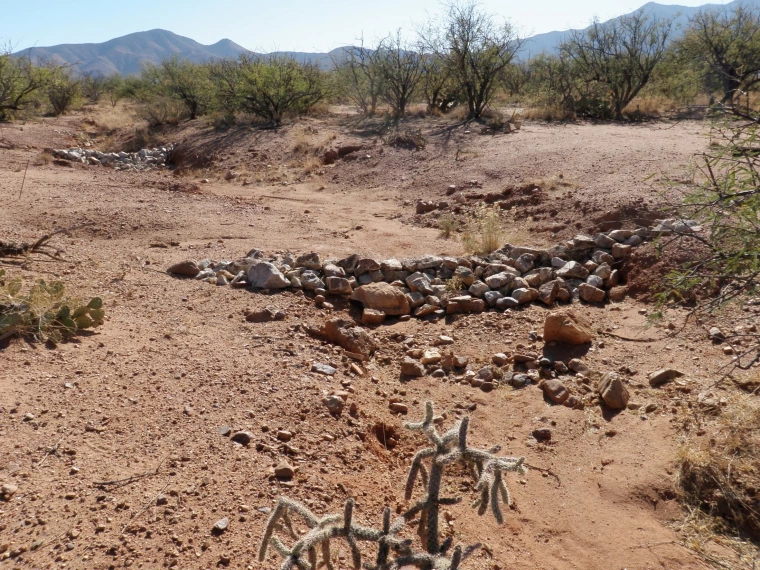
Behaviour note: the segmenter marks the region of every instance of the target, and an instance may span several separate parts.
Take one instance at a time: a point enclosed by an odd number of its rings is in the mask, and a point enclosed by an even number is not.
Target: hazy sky
[[[399,28],[412,29],[415,23],[424,21],[427,15],[441,12],[440,0],[384,0],[380,3],[361,0],[130,0],[123,2],[112,0],[76,3],[47,0],[35,0],[28,2],[7,2],[0,23],[0,40],[11,43],[15,49],[70,43],[100,42],[134,32],[163,28],[208,45],[226,37],[248,49],[264,51],[328,51],[332,48],[353,43],[362,33],[367,38],[380,37]],[[643,4],[645,0],[482,0],[481,5],[491,13],[508,18],[528,34],[583,27],[596,15],[603,20],[633,11]],[[694,6],[704,4],[706,0],[682,0],[673,3],[666,0],[660,3]],[[722,5],[726,0],[712,0]]]

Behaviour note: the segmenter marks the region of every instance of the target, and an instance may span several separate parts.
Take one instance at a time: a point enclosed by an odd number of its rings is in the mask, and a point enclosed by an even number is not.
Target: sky
[[[35,46],[40,47],[68,43],[97,43],[135,32],[161,28],[193,39],[203,44],[212,44],[226,37],[250,50],[267,52],[276,50],[315,52],[325,52],[336,47],[353,44],[362,34],[366,39],[378,38],[398,29],[410,30],[442,10],[441,0],[384,0],[380,2],[356,0],[161,0],[97,1],[80,5],[62,5],[60,1],[36,0],[32,2],[7,2],[0,23],[0,42],[12,45],[14,51]],[[634,11],[643,4],[643,0],[481,0],[480,5],[490,13],[507,18],[526,35],[583,27],[595,16],[603,20]],[[703,5],[706,0],[682,0],[674,2],[660,0],[660,4]],[[712,3],[725,4],[726,0],[712,0]]]

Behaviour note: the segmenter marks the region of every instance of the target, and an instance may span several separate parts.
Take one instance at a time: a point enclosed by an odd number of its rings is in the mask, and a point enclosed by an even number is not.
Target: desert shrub
[[[174,57],[164,60],[160,65],[147,64],[144,68],[141,77],[149,92],[155,96],[161,96],[179,101],[185,108],[189,119],[193,120],[209,111],[211,107],[213,98],[213,88],[207,67]]]
[[[142,119],[148,122],[148,126],[155,127],[165,125],[176,125],[184,118],[188,116],[185,108],[180,102],[173,98],[162,96],[158,96],[140,105],[137,110],[137,116]]]
[[[587,96],[577,103],[578,113],[604,117],[608,113],[619,119],[623,118],[623,110],[650,80],[653,72],[664,56],[673,20],[661,20],[649,15],[642,9],[636,12],[604,23],[594,20],[588,29],[571,32],[570,37],[561,44],[560,50],[565,57],[572,62],[576,71],[585,83],[594,84],[602,91],[603,96],[591,97]]]
[[[760,497],[757,492],[760,487],[760,402],[754,396],[742,396],[730,402],[721,410],[718,402],[703,401],[702,407],[711,407],[716,416],[707,420],[711,435],[711,442],[701,444],[696,441],[689,441],[678,451],[679,481],[686,502],[724,521],[724,530],[732,534],[737,532],[756,540],[760,539]]]
[[[47,70],[34,66],[28,57],[11,56],[11,48],[6,48],[0,48],[0,121],[8,119],[15,113],[22,111],[33,104],[38,93],[46,87],[50,79],[50,74]]]
[[[53,72],[50,80],[47,86],[47,96],[55,115],[61,115],[67,112],[75,102],[80,95],[81,91],[81,80],[74,77],[70,71],[65,69],[58,69]]]
[[[451,214],[448,213],[441,216],[438,221],[439,237],[446,239],[450,239],[453,233],[459,230],[460,224],[458,220]]]
[[[706,317],[730,303],[742,304],[753,300],[760,290],[760,153],[760,122],[742,125],[729,119],[714,124],[711,135],[712,143],[709,150],[698,156],[692,179],[685,186],[683,180],[673,182],[673,187],[683,192],[683,203],[674,209],[675,217],[664,230],[672,235],[665,238],[662,246],[672,244],[695,254],[689,261],[675,267],[667,276],[658,297],[661,304],[680,302],[696,304],[691,314]],[[738,341],[735,351],[737,357],[731,365],[747,370],[760,361],[760,332],[746,331],[725,336],[727,343]]]
[[[82,96],[91,104],[97,104],[105,93],[108,80],[105,76],[91,72],[86,72],[81,75],[80,82]]]
[[[23,281],[19,278],[5,280],[5,270],[0,270],[0,341],[15,336],[27,337],[40,341],[57,343],[83,330],[97,327],[103,324],[105,312],[102,308],[102,299],[94,298],[87,302],[67,296],[63,283],[55,281],[48,284],[43,279],[38,280],[25,292]]]
[[[469,118],[478,119],[488,107],[498,86],[500,77],[522,45],[523,39],[519,37],[516,28],[507,21],[499,22],[491,15],[483,11],[478,4],[473,1],[462,2],[454,1],[446,6],[446,13],[440,23],[431,25],[421,33],[421,41],[426,52],[443,59],[456,86],[456,90],[467,104]]]
[[[337,90],[340,93],[355,105],[359,112],[366,116],[374,116],[381,96],[385,89],[384,80],[384,75],[381,63],[382,52],[380,42],[371,48],[364,45],[363,36],[358,47],[347,48],[333,59],[333,74]]]
[[[506,235],[498,208],[494,207],[482,206],[467,221],[462,235],[461,242],[466,252],[478,255],[487,255],[503,246]]]
[[[398,118],[403,117],[421,79],[422,71],[421,65],[422,61],[420,54],[415,51],[413,47],[403,41],[400,30],[395,36],[390,35],[382,42],[379,48],[379,60],[383,83],[382,97],[384,101],[390,108],[393,115]]]
[[[291,57],[273,56],[253,58],[241,56],[240,61],[242,77],[241,93],[242,97],[242,109],[248,113],[266,120],[272,124],[279,125],[287,114],[304,114],[315,105],[327,97],[327,84],[322,71],[314,64],[301,64]]]

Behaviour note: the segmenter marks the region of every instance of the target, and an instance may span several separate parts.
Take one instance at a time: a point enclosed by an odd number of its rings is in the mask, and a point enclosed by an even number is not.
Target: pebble
[[[229,518],[222,518],[215,523],[213,527],[212,532],[217,533],[221,533],[227,530],[229,526]]]
[[[247,431],[238,431],[232,436],[231,440],[242,445],[247,446],[252,440],[254,436],[251,432]]]
[[[312,365],[311,371],[320,374],[328,376],[332,376],[336,374],[337,370],[333,367],[329,365],[315,362]]]
[[[274,472],[275,476],[280,479],[285,479],[287,480],[292,479],[295,473],[294,468],[286,461],[282,461],[275,467]]]
[[[389,404],[389,406],[390,410],[395,413],[406,414],[408,411],[408,406],[400,402],[393,402]]]

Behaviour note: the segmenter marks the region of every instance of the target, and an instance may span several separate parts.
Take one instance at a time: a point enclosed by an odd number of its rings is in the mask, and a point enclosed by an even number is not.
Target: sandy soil
[[[484,193],[559,173],[574,185],[547,191],[537,215],[552,209],[564,227],[548,231],[530,231],[547,223],[515,211],[511,237],[542,246],[640,208],[655,208],[660,198],[645,181],[650,174],[681,172],[693,154],[705,148],[704,127],[696,122],[636,126],[527,124],[515,135],[486,136],[437,123],[425,124],[428,146],[420,153],[392,147],[337,118],[304,120],[278,133],[246,129],[220,135],[196,123],[171,134],[209,162],[178,177],[169,172],[133,173],[83,166],[31,165],[19,197],[25,165],[45,148],[75,146],[73,135],[82,132],[81,116],[2,128],[8,148],[0,148],[0,234],[5,240],[32,241],[47,231],[88,221],[96,224],[54,242],[65,251],[66,262],[30,261],[12,274],[62,279],[77,295],[104,297],[108,320],[97,332],[53,348],[14,340],[0,348],[0,481],[19,486],[11,501],[0,504],[0,547],[15,555],[2,563],[11,568],[215,568],[279,568],[274,555],[261,565],[254,558],[268,509],[283,494],[305,501],[318,513],[338,511],[347,497],[356,497],[359,519],[378,525],[384,505],[403,509],[403,487],[411,456],[425,441],[401,428],[405,419],[388,411],[393,395],[410,406],[409,419],[420,417],[424,401],[432,399],[450,424],[471,405],[472,442],[483,446],[502,445],[504,452],[556,473],[560,481],[537,470],[507,480],[515,502],[502,527],[468,507],[475,494],[462,477],[449,478],[446,489],[466,499],[451,510],[455,543],[484,543],[467,568],[594,569],[674,569],[707,567],[686,548],[671,523],[683,517],[674,489],[674,458],[688,404],[729,358],[705,340],[704,331],[690,327],[671,339],[664,327],[646,328],[645,306],[631,300],[615,306],[581,308],[599,330],[653,341],[632,343],[603,333],[582,358],[598,371],[629,369],[633,401],[656,404],[656,410],[605,415],[599,407],[579,411],[547,404],[536,386],[518,392],[506,387],[490,393],[432,377],[401,383],[397,364],[405,349],[398,335],[425,349],[442,333],[455,338],[454,351],[486,364],[494,353],[545,347],[530,340],[530,331],[540,331],[547,310],[536,306],[506,314],[488,313],[435,323],[397,321],[373,330],[382,348],[359,377],[339,351],[304,334],[302,324],[318,325],[328,316],[303,295],[288,293],[272,296],[170,278],[165,267],[186,258],[235,259],[254,247],[267,251],[317,251],[328,257],[358,252],[385,257],[462,251],[457,241],[444,239],[413,211],[416,199],[444,200],[447,186],[477,179]],[[305,175],[302,163],[325,145],[366,144],[359,157]],[[358,413],[329,416],[321,397],[347,386]],[[247,324],[242,311],[269,305],[286,310],[285,322]],[[650,389],[645,375],[665,365],[684,371],[683,382]],[[219,435],[222,426],[253,431],[256,440],[244,448]],[[372,430],[380,422],[396,428],[400,444],[388,451]],[[284,460],[298,468],[294,480],[284,483],[271,477],[272,467]],[[309,373],[312,362],[333,363],[339,370],[333,379]],[[551,443],[539,444],[529,434],[539,426],[552,429]],[[230,528],[218,537],[211,534],[215,521],[229,517]],[[335,313],[356,316],[356,309],[337,299]],[[280,428],[295,434],[286,446],[275,437]],[[351,558],[344,547],[338,567],[347,568]],[[232,168],[242,175],[228,183],[223,174]],[[99,484],[148,473],[127,483]],[[679,327],[684,316],[674,312],[669,318]],[[306,139],[307,153],[292,150]]]

